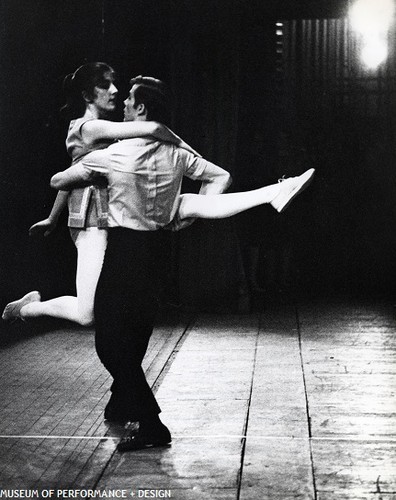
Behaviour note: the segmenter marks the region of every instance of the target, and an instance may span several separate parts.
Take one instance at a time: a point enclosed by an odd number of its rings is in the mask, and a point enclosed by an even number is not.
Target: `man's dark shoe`
[[[160,432],[156,432],[151,435],[144,434],[140,432],[135,433],[137,434],[132,433],[126,437],[121,440],[117,446],[117,450],[121,452],[130,451],[135,451],[139,450],[166,446],[170,445],[172,439],[169,431],[164,425]]]

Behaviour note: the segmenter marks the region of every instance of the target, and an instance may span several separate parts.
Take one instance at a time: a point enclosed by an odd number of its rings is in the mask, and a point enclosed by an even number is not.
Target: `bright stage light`
[[[371,69],[375,69],[387,59],[388,54],[388,50],[386,42],[381,40],[370,39],[362,49],[361,54],[361,60],[367,67]]]
[[[356,0],[349,12],[349,16],[350,24],[354,31],[360,35],[361,39],[361,59],[367,68],[371,69],[375,69],[387,59],[388,55],[387,39],[388,31],[394,21],[395,7],[395,0]]]
[[[392,23],[395,10],[395,5],[394,0],[357,0],[350,9],[349,15],[352,28],[364,36],[368,36],[374,33],[386,32]]]

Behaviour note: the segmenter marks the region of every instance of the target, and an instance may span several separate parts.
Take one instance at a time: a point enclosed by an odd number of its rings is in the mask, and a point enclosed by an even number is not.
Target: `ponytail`
[[[88,95],[94,97],[94,90],[95,86],[100,86],[106,73],[110,73],[114,77],[114,71],[111,67],[104,63],[98,62],[85,64],[77,68],[74,73],[70,73],[66,75],[63,81],[63,90],[65,97],[65,103],[60,110],[61,113],[66,119],[71,120],[83,116],[86,108],[86,101],[83,97],[83,92]]]

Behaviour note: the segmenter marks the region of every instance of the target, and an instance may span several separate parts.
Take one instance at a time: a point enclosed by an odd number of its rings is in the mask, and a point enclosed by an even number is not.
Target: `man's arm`
[[[184,151],[180,151],[179,154],[183,162],[186,166],[184,173],[185,176],[194,180],[202,182],[201,188],[199,194],[205,195],[210,194],[222,194],[230,185],[232,181],[231,176],[226,170],[202,158],[195,157],[192,155]]]
[[[203,195],[214,194],[221,194],[227,190],[231,184],[232,180],[231,175],[227,171],[216,165],[210,162],[206,162],[206,166],[201,178],[202,184],[200,189],[199,194]]]
[[[185,174],[188,177],[202,182],[199,194],[202,195],[212,195],[221,194],[228,189],[232,181],[231,175],[227,171],[216,165],[200,158],[195,158],[188,168]],[[175,217],[168,227],[173,231],[178,231],[191,225],[196,219],[194,218],[187,218],[181,219],[178,212]]]
[[[52,188],[59,190],[69,191],[76,188],[92,184],[99,175],[106,175],[108,170],[105,164],[108,157],[104,150],[92,152],[85,156],[83,160],[65,170],[54,175],[51,179],[50,184]]]
[[[88,170],[80,163],[70,167],[64,171],[56,173],[51,179],[50,182],[51,187],[58,190],[69,191],[77,187],[81,187],[86,185],[93,180],[93,176],[92,171]]]

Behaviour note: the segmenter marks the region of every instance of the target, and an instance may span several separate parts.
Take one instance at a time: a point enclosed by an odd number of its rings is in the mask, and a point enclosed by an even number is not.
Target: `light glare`
[[[373,33],[386,32],[392,23],[395,10],[394,0],[357,0],[350,9],[350,20],[352,28],[364,36],[369,35]]]
[[[361,57],[362,61],[367,67],[371,69],[375,69],[387,59],[388,53],[387,45],[384,41],[371,39],[363,48],[361,53]]]
[[[363,63],[367,68],[374,69],[378,68],[388,58],[388,49],[387,42],[388,32],[394,20],[395,8],[395,0],[356,0],[349,12],[349,16],[350,24],[353,29],[360,37],[360,41],[361,51],[360,56]]]

